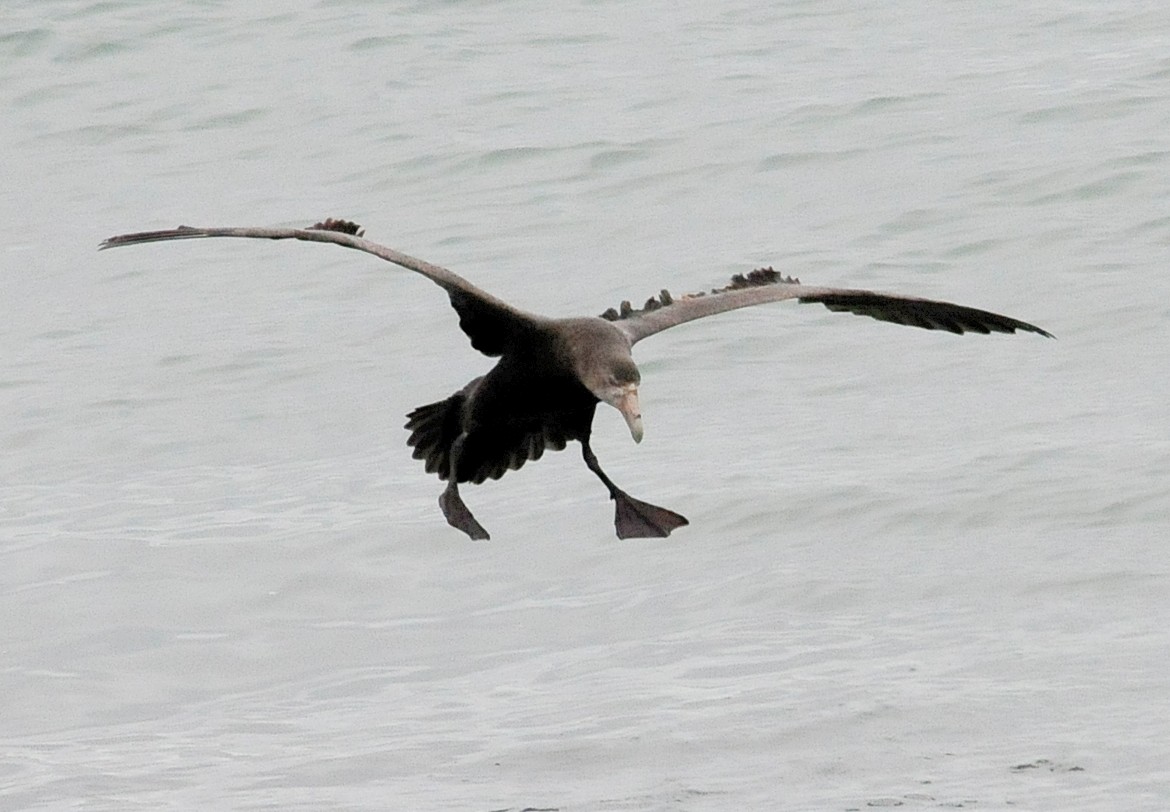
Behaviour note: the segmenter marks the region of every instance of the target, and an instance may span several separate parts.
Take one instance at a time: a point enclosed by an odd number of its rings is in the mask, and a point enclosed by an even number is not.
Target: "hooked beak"
[[[636,443],[640,443],[643,437],[643,426],[636,384],[631,383],[626,386],[614,405],[622,414]]]

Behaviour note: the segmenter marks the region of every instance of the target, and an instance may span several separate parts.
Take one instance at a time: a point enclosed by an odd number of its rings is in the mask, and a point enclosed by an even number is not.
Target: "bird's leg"
[[[439,498],[439,505],[446,519],[451,526],[465,533],[473,540],[486,540],[490,538],[489,534],[474,517],[461,498],[458,492],[458,479],[457,474],[459,457],[466,434],[461,434],[452,444],[450,454],[450,461],[448,473],[448,484]]]
[[[663,537],[669,536],[671,531],[689,523],[686,518],[672,511],[635,499],[616,486],[601,469],[600,465],[587,440],[582,440],[583,457],[587,465],[607,487],[611,497],[615,502],[615,526],[617,535],[620,539]]]

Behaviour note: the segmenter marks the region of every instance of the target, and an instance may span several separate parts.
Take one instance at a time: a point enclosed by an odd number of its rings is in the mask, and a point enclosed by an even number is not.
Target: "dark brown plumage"
[[[675,297],[665,290],[637,310],[628,302],[597,317],[552,319],[521,311],[486,293],[449,270],[363,239],[360,227],[349,221],[329,219],[308,228],[179,228],[114,236],[100,244],[102,248],[169,240],[210,237],[289,239],[335,244],[360,250],[425,276],[445,290],[474,349],[499,360],[494,368],[446,399],[417,408],[408,415],[409,444],[426,469],[448,483],[438,502],[449,524],[477,540],[490,537],[460,498],[458,484],[496,479],[551,450],[563,450],[570,441],[580,442],[587,467],[604,483],[615,503],[615,528],[620,538],[665,536],[688,521],[680,514],[635,499],[620,489],[603,472],[590,446],[591,425],[598,402],[609,403],[621,412],[636,443],[643,434],[637,387],[641,378],[630,351],[637,341],[679,324],[734,309],[790,299],[904,325],[956,333],[1031,332],[1050,337],[1047,331],[1028,323],[994,313],[940,301],[869,291],[806,286],[767,267],[733,277],[729,285],[706,293]]]

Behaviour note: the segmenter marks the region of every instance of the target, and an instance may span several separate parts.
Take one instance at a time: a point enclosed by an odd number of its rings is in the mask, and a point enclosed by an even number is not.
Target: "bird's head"
[[[603,382],[598,388],[591,387],[591,391],[601,400],[617,409],[623,416],[636,443],[640,443],[643,437],[643,427],[638,392],[638,385],[640,381],[640,373],[632,359],[627,357],[624,361],[619,360],[609,366]]]
[[[631,356],[629,338],[608,322],[601,319],[587,319],[574,325],[572,347],[573,363],[577,376],[590,392],[601,401],[612,406],[621,413],[635,442],[642,442],[643,428],[638,393],[640,373]]]

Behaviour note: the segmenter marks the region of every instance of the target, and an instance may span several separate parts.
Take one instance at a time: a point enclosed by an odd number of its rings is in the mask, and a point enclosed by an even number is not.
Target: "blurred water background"
[[[1170,809],[1170,272],[1170,8],[1147,3],[529,2],[9,2],[0,14],[0,751],[2,809],[852,810],[869,808]],[[469,347],[441,291],[408,271],[330,247],[220,240],[96,252],[110,234],[175,225],[303,225],[331,215],[360,221],[371,238],[446,266],[520,307],[553,315],[596,314],[623,299],[706,288],[762,264],[813,282],[894,290],[957,301],[1031,320],[1059,336],[955,336],[902,328],[790,304],[725,314],[639,344],[646,440],[635,448],[616,411],[599,410],[595,445],[605,469],[634,495],[685,512],[693,524],[666,540],[616,541],[607,496],[572,448],[464,495],[494,539],[473,544],[444,524],[435,502],[440,486],[405,449],[404,413],[447,395],[490,366]]]

